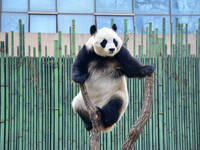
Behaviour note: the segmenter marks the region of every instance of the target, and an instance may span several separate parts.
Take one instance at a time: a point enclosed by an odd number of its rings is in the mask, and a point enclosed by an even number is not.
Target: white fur
[[[85,81],[86,89],[87,87],[88,94],[93,104],[101,108],[106,104],[107,104],[109,99],[113,96],[118,96],[122,99],[123,103],[118,121],[124,113],[128,105],[128,93],[127,89],[126,80],[124,76],[122,76],[118,78],[111,78],[111,74],[115,71],[117,66],[116,62],[111,62],[108,66],[110,67],[106,67],[102,70],[93,69],[93,66],[95,66],[95,62],[90,62],[89,67],[90,77]],[[111,57],[115,55],[120,49],[122,45],[122,41],[115,31],[111,29],[105,28],[103,28],[99,30],[92,36],[91,36],[86,44],[87,49],[90,50],[94,50],[98,55],[103,56],[107,56]],[[86,106],[85,106],[81,92],[79,92],[77,96],[74,98],[72,102],[72,106],[74,110],[82,109],[87,111]],[[105,39],[108,41],[105,48],[102,48],[100,44],[103,39]],[[118,46],[116,48],[113,42],[113,37],[118,42]],[[110,49],[108,48],[115,48],[114,53],[110,54],[108,50]],[[113,126],[106,129],[103,129],[103,131],[107,131],[111,130]]]
[[[121,39],[114,30],[113,30],[109,28],[103,28],[99,30],[94,35],[90,37],[86,44],[86,46],[90,51],[93,47],[94,49],[94,50],[98,55],[103,56],[109,56],[111,57],[115,55],[120,49],[122,45],[123,44]],[[104,48],[102,48],[100,44],[103,40],[104,39],[108,40],[107,41],[106,47]],[[118,44],[116,48],[113,42],[113,41],[114,37],[115,39],[118,43]],[[115,48],[114,53],[109,53],[109,49],[111,48]]]

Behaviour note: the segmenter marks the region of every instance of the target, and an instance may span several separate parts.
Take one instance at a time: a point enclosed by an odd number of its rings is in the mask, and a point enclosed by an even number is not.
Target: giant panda
[[[78,54],[76,59],[72,67],[72,80],[78,83],[85,83],[89,98],[96,107],[99,115],[102,127],[101,130],[106,132],[111,130],[112,128],[124,113],[128,105],[128,93],[125,76],[129,78],[142,78],[146,76],[150,76],[154,71],[154,66],[144,65],[131,56],[127,49],[123,45],[122,41],[116,32],[117,26],[113,24],[112,28],[104,28],[97,30],[96,26],[92,25],[90,28],[90,32],[91,36],[85,45],[81,49]],[[74,111],[78,113],[78,114],[84,122],[85,126],[88,131],[92,129],[92,124],[86,107],[84,103],[83,98],[81,91],[74,98],[72,102],[72,107]]]

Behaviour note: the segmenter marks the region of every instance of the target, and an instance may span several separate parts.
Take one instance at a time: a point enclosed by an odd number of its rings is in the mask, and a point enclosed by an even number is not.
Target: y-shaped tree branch
[[[150,113],[152,104],[152,100],[153,84],[153,76],[149,77],[146,78],[146,79],[144,91],[144,100],[143,104],[142,109],[139,116],[137,120],[130,130],[130,131],[123,145],[121,150],[132,150],[139,136],[150,117]],[[80,84],[80,86],[84,101],[89,113],[91,121],[92,121],[93,128],[92,131],[90,138],[90,149],[93,150],[99,150],[100,148],[99,140],[101,128],[101,124],[99,120],[99,116],[98,116],[96,107],[94,106],[93,105],[89,98],[86,88],[84,84]]]
[[[143,104],[142,109],[139,116],[137,120],[130,130],[130,131],[121,149],[122,150],[132,150],[136,142],[139,137],[139,136],[148,120],[150,119],[150,115],[152,103],[153,84],[154,80],[153,81],[153,76],[149,77],[147,77],[146,80],[144,90],[144,100]]]

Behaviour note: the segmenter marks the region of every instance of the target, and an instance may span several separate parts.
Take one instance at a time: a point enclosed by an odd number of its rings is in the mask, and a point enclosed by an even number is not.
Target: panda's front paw
[[[76,82],[77,83],[83,84],[87,78],[88,76],[88,74],[84,74],[82,75],[73,75],[72,80]]]
[[[151,76],[155,69],[155,68],[156,67],[152,66],[146,65],[148,66],[144,66],[140,71],[141,77],[150,76]]]

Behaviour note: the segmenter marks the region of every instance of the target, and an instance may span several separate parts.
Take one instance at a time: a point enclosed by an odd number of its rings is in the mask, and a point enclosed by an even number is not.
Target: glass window
[[[173,29],[174,33],[175,31],[176,18],[178,18],[178,22],[181,23],[183,23],[184,25],[184,32],[185,30],[185,24],[189,24],[188,25],[188,32],[191,33],[195,33],[196,31],[197,28],[198,30],[198,22],[199,16],[173,16],[172,19],[173,27],[174,31]]]
[[[2,10],[4,11],[8,11],[17,12],[15,11],[26,12],[28,9],[28,0],[2,0]]]
[[[56,33],[56,16],[54,15],[31,15],[30,18],[30,32],[35,32],[50,33]]]
[[[2,24],[2,30],[0,31],[5,32],[12,32],[10,31],[18,32],[19,30],[18,24],[18,20],[21,19],[23,24],[25,25],[25,32],[28,32],[28,16],[27,14],[23,14],[19,13],[21,14],[11,13],[2,13],[2,17],[1,20],[2,18],[1,24],[2,22],[1,26]]]
[[[30,0],[30,10],[33,11],[55,11],[55,0]]]
[[[145,32],[147,26],[148,27],[149,27],[149,23],[152,22],[152,30],[156,31],[155,30],[156,28],[158,28],[160,34],[161,32],[162,34],[162,24],[163,18],[166,18],[166,22],[165,20],[166,26],[166,33],[169,33],[170,31],[170,19],[169,17],[157,16],[136,16],[135,19],[135,24],[137,32],[137,33],[141,33],[141,28],[143,27]]]
[[[74,18],[75,22],[75,27],[76,33],[89,33],[90,29],[90,26],[94,24],[94,16],[90,15],[58,15],[58,30],[66,33],[69,33],[69,27],[72,26],[72,21]]]
[[[78,1],[74,0],[58,0],[58,12],[62,12],[75,13],[73,12],[82,13],[93,13],[94,11],[94,0],[76,0]]]
[[[110,16],[98,16],[97,19],[97,25],[98,29],[105,27],[109,27],[110,29],[111,25],[111,19],[114,19],[114,22],[117,26],[117,33],[124,33],[124,20],[127,19],[127,28],[128,32],[133,32],[133,21],[132,17],[120,17],[112,16],[114,17]]]
[[[200,1],[198,0],[183,0],[185,1],[181,0],[172,0],[172,13],[175,14],[200,14]]]
[[[134,9],[135,13],[142,14],[154,14],[158,13],[167,14],[169,13],[169,0],[135,0],[134,3]]]
[[[99,12],[110,12],[121,13],[119,12],[124,13],[132,13],[132,0],[96,0],[96,11]]]

